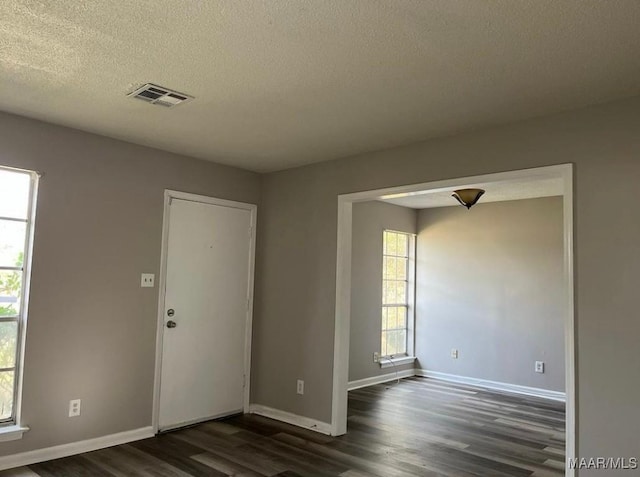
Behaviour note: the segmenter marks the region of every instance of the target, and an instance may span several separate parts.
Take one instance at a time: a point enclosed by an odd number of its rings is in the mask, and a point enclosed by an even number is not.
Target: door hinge
[[[247,387],[246,386],[246,374],[244,374],[243,377],[243,388]]]

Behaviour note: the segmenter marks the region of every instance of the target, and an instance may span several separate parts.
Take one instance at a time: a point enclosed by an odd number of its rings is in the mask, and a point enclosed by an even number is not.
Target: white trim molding
[[[573,191],[574,183],[574,171],[572,163],[563,166],[561,175],[563,182],[563,224],[564,256],[563,271],[565,282],[565,310],[564,314],[565,328],[565,378],[566,400],[566,445],[565,449],[567,460],[577,457],[577,448],[576,433],[577,429],[576,410],[577,406],[575,369],[576,365],[576,354],[575,341],[576,337],[574,313],[575,309],[574,298],[575,294],[574,285],[574,208],[575,204]],[[575,477],[575,469],[566,469],[566,476]]]
[[[17,425],[12,425],[8,426],[0,427],[0,442],[4,442],[9,441],[21,439],[23,434],[29,430],[29,427]]]
[[[153,428],[149,426],[141,428],[81,441],[9,455],[0,457],[0,470],[4,470],[70,456],[93,451],[127,443],[143,439],[149,438],[154,436]]]
[[[327,423],[310,418],[298,415],[270,407],[257,404],[250,404],[249,411],[251,414],[255,414],[310,430],[327,435],[331,435],[331,425]]]
[[[483,379],[462,376],[422,369],[415,369],[415,375],[417,376],[450,382],[485,388],[493,390],[502,391],[536,397],[565,402],[566,400],[566,394],[562,392],[500,382]]]
[[[387,368],[400,366],[414,363],[418,359],[414,356],[402,356],[400,357],[396,357],[392,358],[388,357],[380,357],[379,362],[380,368],[384,369]]]
[[[391,373],[387,373],[382,375],[351,381],[348,384],[348,391],[350,391],[374,385],[394,381],[397,379],[399,379],[416,376],[416,369],[409,369]]]

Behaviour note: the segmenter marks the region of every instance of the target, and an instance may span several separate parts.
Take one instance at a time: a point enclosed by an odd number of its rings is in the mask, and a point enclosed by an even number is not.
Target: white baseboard
[[[416,369],[416,375],[445,381],[481,387],[489,389],[514,393],[566,402],[566,394],[562,392],[505,383],[444,373],[421,369]]]
[[[154,436],[153,427],[146,427],[76,442],[9,455],[0,457],[0,470],[4,470],[37,463],[101,449],[130,442],[147,438]]]
[[[407,369],[409,370],[398,371],[397,374],[394,372],[353,381],[348,382],[348,391],[350,391],[373,385],[384,383],[395,380],[398,378],[402,378],[411,377],[416,375],[416,369]]]
[[[331,424],[284,411],[257,404],[250,404],[249,411],[251,414],[255,414],[273,419],[328,435],[331,435]]]

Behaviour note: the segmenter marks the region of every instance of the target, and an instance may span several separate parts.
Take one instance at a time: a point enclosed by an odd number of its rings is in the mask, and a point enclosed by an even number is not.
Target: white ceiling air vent
[[[172,107],[184,103],[193,99],[193,97],[158,85],[148,83],[128,94],[128,96],[142,100],[154,104],[166,107]]]

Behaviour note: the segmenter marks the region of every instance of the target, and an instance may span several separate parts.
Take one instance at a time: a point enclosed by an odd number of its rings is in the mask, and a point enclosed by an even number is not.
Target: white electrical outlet
[[[153,288],[154,287],[154,283],[155,275],[153,274],[148,273],[145,273],[141,274],[141,287],[149,287]]]
[[[303,395],[304,393],[304,381],[302,380],[297,380],[297,394]]]
[[[544,362],[542,361],[536,361],[535,364],[535,372],[538,373],[544,373]]]
[[[459,355],[459,354],[458,350],[454,348],[455,349],[451,349],[451,358],[454,359],[458,359]]]
[[[379,352],[374,352],[373,355],[373,362],[375,363],[379,363],[380,359],[380,357]]]
[[[69,405],[69,417],[75,417],[80,416],[81,408],[81,399],[73,399],[75,400],[70,400]]]

